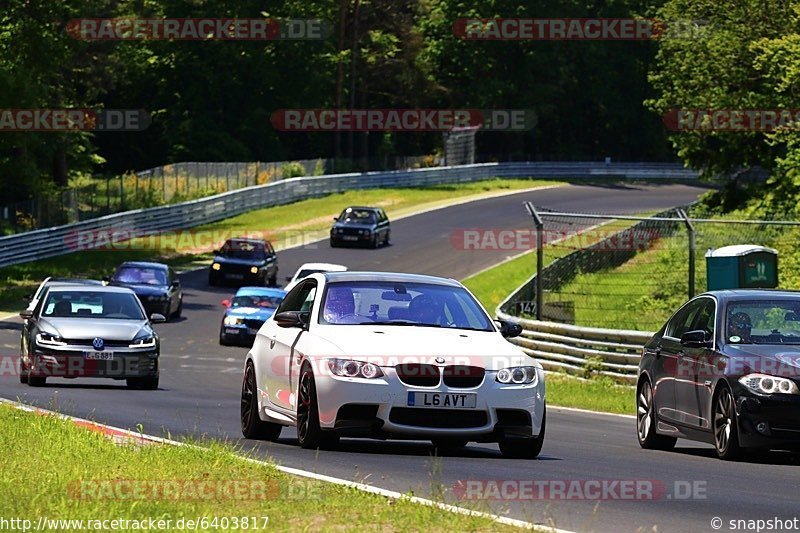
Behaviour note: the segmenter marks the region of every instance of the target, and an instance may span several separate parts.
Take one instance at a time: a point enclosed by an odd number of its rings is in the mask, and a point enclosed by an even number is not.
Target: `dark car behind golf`
[[[388,244],[390,237],[390,222],[383,209],[371,207],[353,206],[345,209],[339,216],[334,218],[335,223],[330,231],[330,243],[331,247],[347,245],[360,245],[376,248],[381,244]]]
[[[110,285],[130,288],[138,296],[148,315],[155,313],[164,315],[167,319],[181,317],[183,293],[180,281],[176,274],[168,265],[150,262],[125,262],[119,266],[109,280]]]
[[[238,286],[250,285],[267,286],[277,286],[278,265],[276,253],[270,242],[257,239],[236,238],[227,240],[221,248],[215,251],[215,257],[209,268],[208,284],[212,286],[224,284],[230,284]]]
[[[642,448],[671,449],[679,437],[713,444],[720,459],[733,459],[748,451],[775,449],[800,450],[800,293],[776,290],[727,290],[707,292],[694,298],[681,307],[644,347],[639,369],[637,389],[637,437]]]

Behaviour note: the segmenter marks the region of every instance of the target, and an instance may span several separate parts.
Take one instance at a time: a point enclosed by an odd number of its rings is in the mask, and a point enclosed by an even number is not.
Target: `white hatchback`
[[[244,437],[277,440],[283,426],[296,426],[300,445],[305,448],[329,448],[337,445],[340,436],[430,440],[439,448],[459,448],[470,442],[498,442],[504,456],[532,458],[540,454],[545,434],[545,386],[542,365],[505,339],[521,333],[519,325],[508,322],[493,322],[482,306],[466,288],[455,280],[421,275],[372,272],[331,272],[314,274],[300,281],[287,295],[274,315],[263,324],[246,359],[242,388],[241,421]]]

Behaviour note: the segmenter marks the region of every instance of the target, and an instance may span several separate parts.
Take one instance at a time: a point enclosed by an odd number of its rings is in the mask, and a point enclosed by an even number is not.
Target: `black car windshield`
[[[282,302],[283,298],[279,296],[259,295],[238,295],[233,298],[233,300],[230,307],[249,307],[272,308],[276,308]]]
[[[800,344],[800,298],[795,300],[736,301],[728,304],[726,318],[726,341],[732,344]]]
[[[167,285],[167,274],[165,270],[151,267],[127,266],[121,266],[114,275],[114,281],[122,283],[162,286]]]
[[[361,209],[348,209],[343,211],[339,218],[339,222],[361,224],[374,224],[378,221],[374,211]]]
[[[227,241],[220,250],[220,255],[230,258],[239,259],[247,259],[262,260],[266,257],[264,244],[244,241]]]
[[[490,319],[471,295],[464,288],[426,283],[417,283],[370,281],[333,282],[327,286],[320,315],[320,323],[353,325],[364,324],[388,324],[454,328],[485,331],[493,331]]]
[[[48,318],[91,318],[137,320],[145,320],[144,315],[134,294],[126,293],[90,291],[67,291],[49,292],[45,303],[42,308],[42,316]]]

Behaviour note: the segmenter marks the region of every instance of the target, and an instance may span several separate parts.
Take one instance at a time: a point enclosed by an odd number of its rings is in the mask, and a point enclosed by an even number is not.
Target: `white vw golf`
[[[245,361],[241,405],[242,432],[246,438],[276,440],[283,426],[296,426],[300,445],[305,448],[329,448],[337,445],[340,436],[428,440],[441,448],[459,448],[471,441],[498,442],[503,455],[532,459],[540,453],[545,433],[545,389],[542,365],[503,338],[519,335],[521,327],[507,322],[493,322],[471,293],[456,280],[420,275],[371,272],[330,272],[314,274],[300,281],[261,328]]]

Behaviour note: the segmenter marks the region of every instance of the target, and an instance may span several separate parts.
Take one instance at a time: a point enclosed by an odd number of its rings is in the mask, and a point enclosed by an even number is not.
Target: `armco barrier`
[[[643,346],[654,332],[593,328],[517,318],[498,310],[497,314],[498,318],[516,321],[523,327],[523,334],[509,340],[529,355],[536,358],[547,371],[565,371],[571,374],[583,375],[590,371],[633,383],[635,382]],[[599,370],[594,366],[599,361]]]
[[[384,187],[409,187],[471,182],[494,177],[547,177],[585,179],[606,177],[638,179],[697,179],[697,173],[678,164],[664,163],[608,163],[586,162],[549,163],[527,162],[523,163],[491,163],[446,167],[439,167],[402,171],[355,173],[289,179],[269,184],[249,187],[179,204],[124,212],[82,222],[27,232],[0,238],[0,267],[66,254],[72,251],[67,245],[69,237],[80,231],[110,230],[115,228],[145,234],[168,230],[193,227],[214,222],[252,210],[348,190]]]

